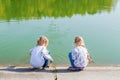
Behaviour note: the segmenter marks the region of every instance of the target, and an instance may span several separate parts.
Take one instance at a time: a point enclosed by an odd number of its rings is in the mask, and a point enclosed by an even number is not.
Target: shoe
[[[73,71],[82,71],[83,69],[82,67],[82,69],[78,67],[79,68],[75,67],[77,68],[71,67],[69,67],[68,70]]]
[[[49,66],[44,67],[47,68],[49,68]]]
[[[71,66],[67,68],[69,69],[66,70],[71,70],[72,67]]]
[[[49,68],[49,66],[44,66],[46,67],[42,67],[42,70],[45,70],[45,68]]]
[[[32,71],[39,70],[41,68],[31,68]]]
[[[42,70],[45,70],[45,67],[42,67]]]

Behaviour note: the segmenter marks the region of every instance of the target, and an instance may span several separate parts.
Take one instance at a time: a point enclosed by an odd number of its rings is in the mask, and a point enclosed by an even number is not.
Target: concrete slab
[[[12,66],[14,67],[0,67],[0,80],[55,80],[56,74],[57,76],[57,80],[120,80],[120,66],[90,66],[85,69],[86,70],[80,71],[71,71],[67,70],[67,67],[57,67],[57,73],[53,72],[54,68],[49,68],[45,70],[31,70],[31,68],[27,67],[16,67]]]

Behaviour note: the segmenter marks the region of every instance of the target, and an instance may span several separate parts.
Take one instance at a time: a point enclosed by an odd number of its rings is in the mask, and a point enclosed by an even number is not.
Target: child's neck
[[[79,46],[84,47],[86,46],[83,45],[76,45],[76,47],[81,47]]]
[[[44,44],[40,44],[42,45],[36,45],[39,46],[45,46],[46,48],[46,45]]]

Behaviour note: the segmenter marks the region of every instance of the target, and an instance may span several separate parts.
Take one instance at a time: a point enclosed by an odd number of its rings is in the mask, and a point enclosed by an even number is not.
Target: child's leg
[[[45,63],[44,63],[43,67],[47,67],[48,65],[48,61],[49,60],[45,59]]]
[[[41,67],[48,67],[48,60],[44,58],[45,62],[43,66]],[[50,55],[50,52],[49,53]]]
[[[70,64],[71,62],[71,67],[75,67],[74,62],[74,60],[72,58],[72,52],[70,52],[68,56],[69,56]]]

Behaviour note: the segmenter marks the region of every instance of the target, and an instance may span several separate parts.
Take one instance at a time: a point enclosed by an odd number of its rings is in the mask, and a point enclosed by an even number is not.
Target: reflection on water
[[[75,14],[86,15],[84,14],[89,14],[94,15],[92,14],[100,13],[105,12],[103,11],[109,12],[111,11],[115,4],[115,1],[113,0],[35,0],[33,3],[33,0],[0,0],[0,20],[5,20],[9,21],[14,19],[16,20],[27,19],[25,20],[30,19],[40,19],[42,17],[55,17],[55,18],[59,17],[63,17],[68,16],[66,17],[71,17]]]
[[[74,47],[73,44],[73,40],[76,35],[82,35],[85,40],[86,44],[91,55],[96,63],[109,64],[119,64],[120,56],[119,43],[120,39],[119,37],[120,31],[119,27],[120,15],[119,16],[120,10],[119,11],[120,5],[120,3],[117,2],[117,0],[64,0],[37,0],[33,2],[33,0],[0,0],[0,64],[28,64],[29,62],[29,57],[28,53],[29,49],[35,46],[36,44],[36,39],[41,35],[45,35],[48,37],[49,41],[48,50],[50,50],[51,54],[51,55],[54,59],[56,64],[58,65],[62,64],[64,65],[68,65],[69,63],[68,56],[68,52]]]

